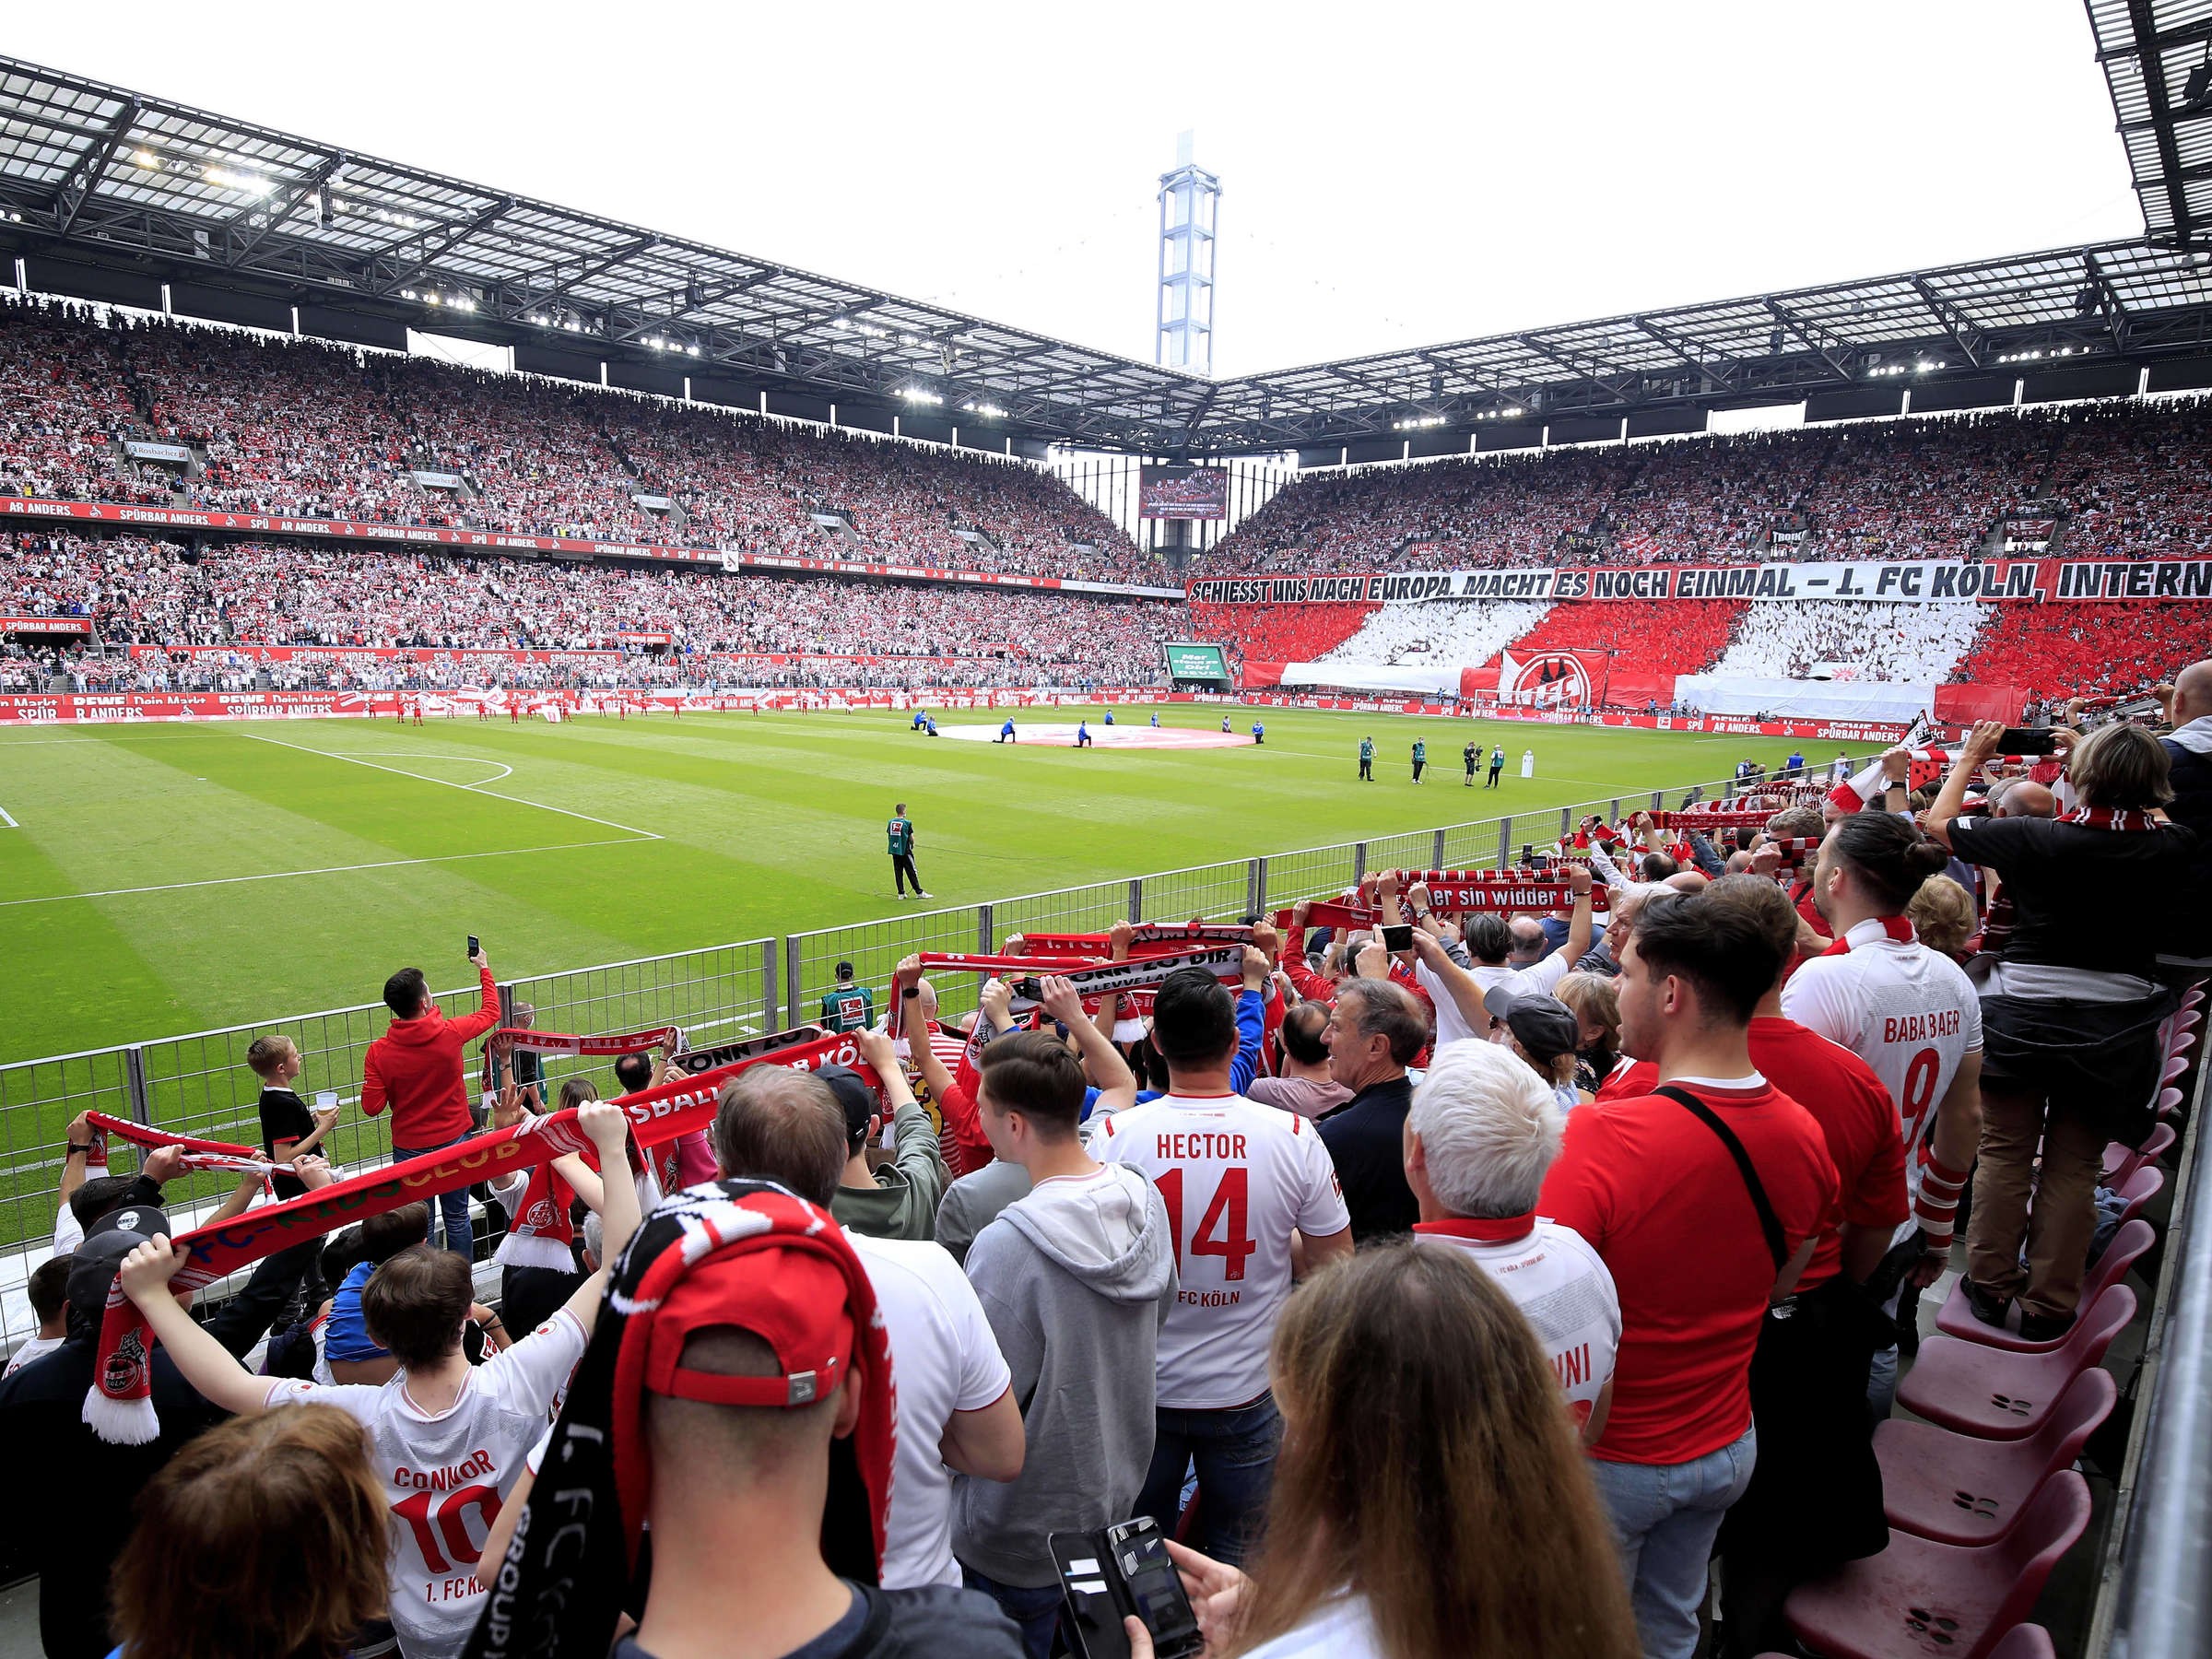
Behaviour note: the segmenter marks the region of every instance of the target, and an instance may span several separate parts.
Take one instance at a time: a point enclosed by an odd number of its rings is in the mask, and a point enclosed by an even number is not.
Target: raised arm
[[[171,1291],[171,1282],[189,1260],[189,1250],[166,1236],[159,1236],[135,1248],[123,1262],[119,1272],[124,1294],[141,1312],[158,1342],[167,1349],[183,1380],[211,1404],[232,1414],[260,1409],[266,1402],[271,1380],[254,1376],[215,1335],[196,1323]]]
[[[1414,935],[1416,952],[1422,965],[1433,974],[1468,1027],[1477,1033],[1488,1031],[1490,1018],[1484,1003],[1483,990],[1471,975],[1453,961],[1436,937],[1418,928]],[[1586,926],[1587,902],[1584,899],[1584,918]]]
[[[1134,1104],[1137,1090],[1135,1077],[1109,1038],[1083,1016],[1080,997],[1067,978],[1048,975],[1041,981],[1042,995],[1040,1003],[1047,1014],[1065,1026],[1076,1041],[1090,1081],[1100,1091],[1093,1111],[1111,1114]]]
[[[636,1184],[625,1179],[604,1182],[601,1261],[598,1268],[570,1299],[564,1308],[588,1334],[592,1330],[611,1265],[618,1259],[642,1218]],[[608,1102],[594,1100],[578,1108],[577,1123],[599,1152],[602,1168],[627,1167],[626,1145],[629,1132],[629,1118],[622,1109]]]

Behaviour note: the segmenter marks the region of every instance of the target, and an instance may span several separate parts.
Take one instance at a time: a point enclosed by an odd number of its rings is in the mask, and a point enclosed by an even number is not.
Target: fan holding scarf
[[[2093,1194],[2108,1138],[2137,1145],[2151,1127],[2161,1055],[2158,1026],[2174,1007],[2174,994],[2154,977],[2199,851],[2196,834],[2168,820],[2162,807],[2172,799],[2168,754],[2146,729],[2115,723],[2086,735],[2058,731],[2077,806],[2058,819],[1961,818],[1967,787],[2001,742],[2002,724],[1978,723],[1927,815],[1927,831],[1968,862],[1995,869],[2015,909],[2013,939],[1982,985],[1984,1115],[1969,1233],[1968,1288],[1977,1316],[1996,1324],[2018,1299],[2021,1335],[2047,1340],[2074,1323],[2094,1222]]]

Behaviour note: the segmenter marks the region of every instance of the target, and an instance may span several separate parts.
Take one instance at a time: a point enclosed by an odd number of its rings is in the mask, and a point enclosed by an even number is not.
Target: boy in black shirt
[[[274,1161],[286,1164],[300,1154],[317,1151],[338,1119],[338,1110],[334,1106],[322,1112],[312,1112],[290,1086],[301,1073],[302,1060],[291,1039],[279,1035],[257,1038],[247,1051],[247,1065],[264,1083],[258,1102],[263,1150]],[[272,1176],[273,1194],[279,1201],[299,1195],[308,1189],[288,1169]]]

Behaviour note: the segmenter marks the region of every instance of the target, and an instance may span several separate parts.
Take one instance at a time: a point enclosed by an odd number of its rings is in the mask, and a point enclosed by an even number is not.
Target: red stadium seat
[[[2064,1469],[2043,1483],[2012,1533],[2000,1542],[1978,1547],[1959,1547],[1894,1531],[1888,1549],[1792,1593],[1784,1615],[1797,1638],[1830,1659],[1895,1659],[1903,1654],[1941,1654],[1952,1659],[1993,1659],[2002,1638],[2029,1615],[2058,1559],[2084,1533],[2092,1513],[2088,1484],[2078,1473]]]
[[[1993,1327],[1972,1315],[1962,1277],[1953,1287],[1938,1312],[1937,1328],[1944,1335],[2009,1352],[2046,1353],[2064,1346],[2067,1336],[2041,1342],[2024,1341],[2014,1329]],[[2091,1308],[2105,1289],[2120,1281],[2133,1264],[2157,1241],[2148,1222],[2128,1218],[2114,1234],[2083,1286],[2079,1306]],[[2130,1188],[2131,1217],[2163,1182],[2163,1175],[2154,1169],[2146,1172],[2157,1178],[2138,1198]],[[2138,1171],[2136,1180],[2139,1182],[2145,1171]]]
[[[2175,1143],[2176,1134],[2171,1124],[2159,1123],[2155,1124],[2139,1147],[2131,1149],[2119,1142],[2110,1143],[2104,1152],[2101,1185],[2117,1188],[2124,1185],[2144,1164],[2157,1160]]]
[[[2025,1441],[1994,1441],[1959,1434],[1923,1422],[1896,1418],[1877,1425],[1873,1442],[1882,1475],[1886,1515],[1890,1524],[1924,1538],[1953,1545],[1976,1546],[2000,1542],[2018,1524],[2028,1503],[2053,1472],[2071,1465],[2088,1438],[2112,1412],[2119,1391],[2110,1372],[2092,1366],[2075,1379],[2041,1428]]]
[[[1916,1415],[1959,1433],[1996,1441],[2018,1441],[2036,1433],[2076,1375],[2099,1362],[2117,1334],[2133,1318],[2138,1300],[2124,1283],[2108,1288],[2095,1304],[2087,1306],[2060,1346],[2041,1351],[2006,1352],[1985,1344],[1939,1335],[1926,1339],[1896,1394],[1898,1404]]]
[[[2121,1215],[2123,1226],[2136,1219],[2165,1184],[2165,1171],[2156,1164],[2146,1164],[2136,1171],[2125,1183],[2114,1190],[2125,1204]]]

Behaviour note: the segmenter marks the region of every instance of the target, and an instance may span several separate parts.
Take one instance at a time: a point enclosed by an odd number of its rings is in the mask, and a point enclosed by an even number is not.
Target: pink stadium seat
[[[2149,1202],[2162,1188],[2166,1180],[2164,1171],[2155,1164],[2145,1164],[2123,1185],[2115,1190],[2126,1204],[2121,1218],[2123,1226],[2136,1219]]]
[[[2182,1091],[2178,1088],[2170,1086],[2161,1088],[2157,1106],[2158,1115],[2162,1119],[2169,1119],[2177,1114],[2183,1100]]]
[[[1938,1543],[1906,1533],[1893,1533],[1888,1548],[1792,1593],[1784,1615],[1799,1640],[1830,1659],[1895,1659],[1903,1654],[1941,1654],[1952,1659],[1995,1659],[2003,1639],[2028,1616],[2057,1560],[2083,1534],[2092,1512],[2087,1483],[2079,1474],[2065,1469],[2046,1480],[2012,1533],[2002,1541],[1975,1548]],[[2050,1652],[2047,1641],[2040,1650],[2030,1642],[2001,1650],[2010,1655]]]
[[[2060,1346],[2041,1351],[2009,1352],[1984,1344],[1939,1335],[1926,1339],[1897,1392],[1898,1404],[1920,1417],[1960,1433],[1997,1441],[2023,1440],[2037,1431],[2076,1375],[2100,1361],[2115,1335],[2133,1318],[2137,1303],[2134,1292],[2124,1285],[2112,1285],[2087,1307]]]
[[[2156,1161],[2172,1146],[2177,1136],[2171,1124],[2157,1123],[2139,1148],[2131,1149],[2119,1142],[2110,1143],[2103,1155],[2103,1172],[2101,1185],[2122,1187],[2144,1164]]]
[[[2010,1324],[2006,1328],[1993,1327],[1972,1315],[1962,1277],[1952,1288],[1938,1313],[1937,1329],[1946,1335],[2010,1352],[2046,1353],[2063,1347],[2074,1333],[2045,1342],[2026,1342]],[[2123,1279],[2131,1265],[2155,1243],[2156,1234],[2148,1223],[2130,1218],[2117,1230],[2084,1283],[2079,1306],[2092,1309],[2105,1289]],[[2133,1180],[2139,1184],[2147,1174],[2157,1178],[2138,1198],[2128,1189],[2133,1208],[2139,1208],[2163,1184],[2163,1174],[2154,1169],[2138,1172]]]
[[[1878,1425],[1873,1441],[1882,1475],[1886,1516],[1892,1526],[1947,1545],[1979,1546],[2002,1542],[2019,1523],[2027,1505],[2053,1473],[2072,1465],[2091,1433],[2107,1418],[2117,1400],[2117,1385],[2110,1372],[2093,1365],[2076,1377],[2041,1429],[2024,1441],[1994,1441],[1954,1433],[1926,1423],[1894,1418]]]

